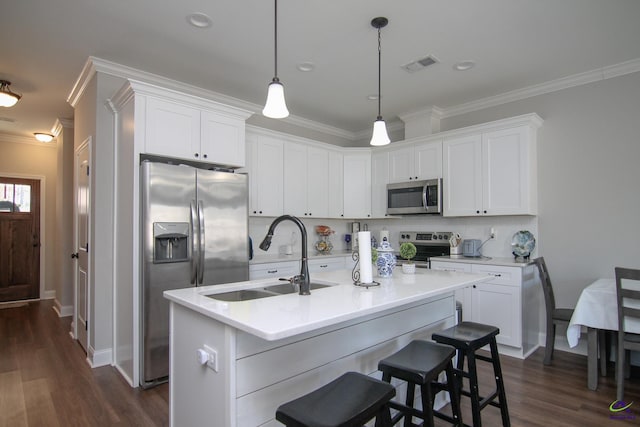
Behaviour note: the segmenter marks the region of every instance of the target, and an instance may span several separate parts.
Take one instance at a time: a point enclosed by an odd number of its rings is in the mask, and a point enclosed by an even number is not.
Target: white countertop
[[[312,282],[334,284],[334,286],[312,290],[310,296],[301,296],[295,293],[245,301],[227,302],[210,298],[206,295],[244,289],[260,288],[270,285],[284,283],[273,279],[265,279],[219,285],[164,291],[165,298],[209,317],[266,340],[278,340],[375,313],[432,297],[448,293],[471,284],[490,280],[490,276],[482,274],[473,274],[421,269],[413,275],[404,275],[400,269],[396,269],[392,278],[387,279],[373,278],[382,284],[376,287],[365,288],[354,286],[351,279],[351,270],[343,270],[312,274]]]
[[[494,265],[512,267],[518,267],[522,268],[534,263],[534,257],[527,260],[520,259],[518,260],[514,257],[466,257],[462,255],[451,255],[449,256],[440,256],[431,258],[432,261],[436,261],[451,262],[473,264],[477,264]]]

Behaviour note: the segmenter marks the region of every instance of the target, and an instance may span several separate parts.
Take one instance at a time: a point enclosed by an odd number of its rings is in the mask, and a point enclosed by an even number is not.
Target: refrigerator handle
[[[195,199],[190,204],[190,220],[191,248],[191,273],[190,284],[196,284],[198,265],[200,260],[199,253],[199,223],[197,219],[198,217],[196,210]]]
[[[204,271],[205,245],[205,225],[204,216],[203,203],[201,200],[198,203],[199,233],[199,261],[198,276],[197,285],[201,285],[203,282]]]

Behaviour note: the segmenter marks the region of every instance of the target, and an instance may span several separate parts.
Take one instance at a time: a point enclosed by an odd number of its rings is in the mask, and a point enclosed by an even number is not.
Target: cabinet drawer
[[[250,265],[249,271],[250,273],[250,280],[254,280],[267,278],[271,278],[289,277],[298,274],[300,269],[298,261],[286,261],[284,262],[275,263],[257,264]]]
[[[481,274],[485,274],[493,276],[493,279],[487,283],[519,286],[521,282],[521,269],[517,267],[509,267],[490,265],[479,265],[473,264],[471,270],[474,273]]]
[[[448,271],[462,272],[471,273],[472,269],[471,264],[467,264],[447,262],[437,261],[431,260],[431,269],[435,270]]]
[[[340,270],[345,268],[345,260],[342,256],[341,258],[312,259],[308,263],[310,273],[323,271],[327,271]]]

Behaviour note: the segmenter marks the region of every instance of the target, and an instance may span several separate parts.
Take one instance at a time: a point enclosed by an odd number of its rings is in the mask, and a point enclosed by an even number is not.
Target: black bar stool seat
[[[392,425],[388,403],[395,395],[395,388],[389,384],[356,372],[347,372],[338,378],[314,391],[282,405],[276,410],[276,419],[287,426],[294,427],[359,427],[376,417],[376,426],[383,427],[388,427]]]
[[[404,417],[405,426],[413,425],[411,420],[414,416],[423,419],[425,426],[433,426],[434,416],[448,421],[457,426],[462,424],[459,406],[459,397],[457,392],[452,361],[456,351],[454,347],[421,340],[414,340],[402,349],[379,362],[378,368],[383,374],[382,380],[389,383],[393,377],[407,382],[407,393],[405,404],[393,401],[389,403],[390,407],[399,411],[393,418],[393,425]],[[436,393],[445,389],[451,397],[452,417],[433,410],[433,401]],[[422,403],[422,411],[413,407],[416,386],[420,386]],[[446,371],[447,383],[437,382],[439,374]]]
[[[466,396],[471,399],[473,427],[482,427],[480,411],[488,405],[500,408],[503,427],[510,427],[510,421],[496,338],[500,331],[494,326],[470,322],[462,322],[455,326],[432,334],[432,339],[436,342],[453,346],[458,350],[458,357],[455,371],[460,395]],[[496,389],[488,396],[482,398],[479,394],[476,360],[492,363],[496,385]],[[483,356],[475,352],[486,345],[490,347],[491,357]],[[469,391],[463,388],[463,378],[469,378]],[[463,370],[465,357],[467,361],[467,371]]]

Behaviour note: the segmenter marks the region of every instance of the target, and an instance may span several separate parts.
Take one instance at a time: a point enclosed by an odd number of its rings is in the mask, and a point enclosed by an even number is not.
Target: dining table
[[[572,348],[578,345],[581,332],[583,326],[587,328],[587,355],[588,377],[587,384],[589,389],[596,390],[598,385],[598,358],[600,358],[601,374],[606,377],[606,367],[607,357],[605,336],[607,331],[618,332],[618,315],[616,289],[616,280],[612,278],[602,278],[595,281],[583,289],[579,298],[568,326],[566,334],[569,346]],[[640,321],[627,321],[626,326],[626,332],[640,333]]]

